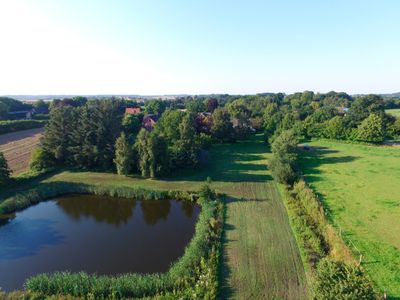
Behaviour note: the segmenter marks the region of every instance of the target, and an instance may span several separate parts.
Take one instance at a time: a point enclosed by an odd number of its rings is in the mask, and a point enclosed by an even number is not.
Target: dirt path
[[[15,132],[7,134],[0,135],[0,151],[4,153],[9,165],[13,172],[13,175],[16,175],[27,170],[28,169],[32,151],[38,144],[43,132],[43,128],[37,128],[33,129]]]

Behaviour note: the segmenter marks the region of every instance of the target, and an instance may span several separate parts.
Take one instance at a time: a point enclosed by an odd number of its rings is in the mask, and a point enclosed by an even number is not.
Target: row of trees
[[[89,101],[82,106],[62,105],[53,107],[50,112],[50,118],[45,130],[44,138],[42,139],[40,147],[34,155],[32,162],[33,169],[45,169],[49,167],[57,165],[90,169],[113,169],[113,163],[115,148],[115,142],[122,130],[121,125],[123,106],[117,101],[112,101],[102,100],[100,101]]]
[[[150,132],[142,128],[137,135],[134,136],[124,131],[116,141],[115,161],[117,172],[125,175],[137,172],[146,177],[157,177],[165,175],[174,170],[197,167],[201,163],[203,151],[207,146],[207,136],[194,130],[194,115],[177,110],[168,109],[164,112],[153,130]]]
[[[250,127],[247,120],[250,115],[243,104],[233,103],[226,107],[217,107],[218,103],[209,98],[206,103],[215,108],[210,116],[210,129],[204,131],[197,123],[197,113],[178,109],[168,108],[158,100],[153,100],[146,104],[146,111],[162,114],[151,133],[141,128],[144,112],[136,115],[124,114],[126,102],[117,99],[101,100],[90,100],[77,98],[70,101],[54,101],[50,110],[50,117],[39,149],[34,152],[31,167],[35,170],[41,170],[56,166],[64,166],[85,169],[111,170],[115,168],[119,174],[133,174],[138,173],[144,176],[153,177],[163,176],[174,170],[197,167],[208,159],[206,151],[212,142],[232,142],[239,138],[247,136]],[[232,119],[238,120],[235,127]]]

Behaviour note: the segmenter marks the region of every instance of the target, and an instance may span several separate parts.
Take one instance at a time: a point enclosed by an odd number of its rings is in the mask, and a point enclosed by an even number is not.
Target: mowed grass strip
[[[334,224],[341,227],[344,237],[353,249],[356,255],[363,254],[363,266],[382,291],[387,290],[390,296],[396,298],[400,297],[400,172],[400,149],[395,147],[373,146],[326,141],[315,141],[310,143],[314,150],[301,152],[301,166],[306,180],[320,196],[323,202],[330,212],[329,216]]]
[[[138,177],[127,177],[109,173],[81,172],[63,172],[45,179],[46,182],[58,181],[75,182],[107,186],[125,186],[164,190],[198,190],[208,177],[212,177],[212,185],[218,192],[227,194],[227,215],[225,227],[224,254],[224,261],[221,269],[221,298],[240,299],[308,299],[305,275],[300,256],[288,219],[285,208],[279,197],[270,173],[267,168],[267,162],[269,155],[267,147],[260,135],[248,141],[231,144],[214,145],[210,153],[210,160],[207,168],[193,172],[186,171],[171,177],[160,180],[145,179]]]
[[[297,246],[292,233],[284,207],[273,183],[273,182],[261,184],[245,183],[236,184],[237,193],[244,197],[230,198],[227,204],[226,232],[225,241],[225,259],[226,263],[225,270],[225,285],[222,291],[222,296],[226,298],[239,299],[307,299],[307,291],[303,267]]]

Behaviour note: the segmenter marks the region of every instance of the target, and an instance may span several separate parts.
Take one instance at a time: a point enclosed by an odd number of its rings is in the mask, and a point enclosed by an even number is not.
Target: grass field
[[[396,148],[350,144],[328,141],[316,141],[311,143],[312,151],[301,151],[301,167],[307,181],[320,196],[325,205],[330,210],[330,217],[334,224],[341,226],[345,240],[350,241],[355,245],[354,252],[358,255],[357,248],[363,256],[363,265],[371,277],[382,291],[387,290],[393,299],[400,299],[400,191],[400,149]]]
[[[386,113],[396,117],[396,118],[400,118],[400,109],[389,109],[385,111],[387,112]]]
[[[229,145],[215,145],[210,154],[211,161],[208,168],[196,172],[177,174],[172,178],[158,180],[124,177],[113,174],[64,172],[48,178],[44,181],[66,181],[83,182],[102,185],[135,186],[146,188],[161,189],[198,190],[209,175],[213,181],[212,186],[219,192],[227,193],[227,212],[225,228],[223,263],[221,270],[221,299],[308,299],[307,286],[300,255],[289,224],[285,209],[277,193],[275,185],[267,168],[268,155],[266,146],[259,135],[250,141]]]
[[[40,137],[42,136],[43,128],[37,128],[5,134],[0,135],[0,151],[3,152],[14,175],[18,175],[18,174],[27,170],[29,165],[32,150],[36,147],[39,142]]]

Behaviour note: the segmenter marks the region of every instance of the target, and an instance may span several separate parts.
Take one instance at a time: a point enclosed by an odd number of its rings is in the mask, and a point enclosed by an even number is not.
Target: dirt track
[[[13,171],[13,175],[16,175],[27,170],[28,168],[32,150],[38,145],[40,137],[41,137],[43,132],[43,128],[37,128],[33,129],[27,130],[6,134],[0,135],[0,151],[4,153],[10,167]]]

